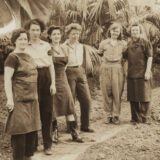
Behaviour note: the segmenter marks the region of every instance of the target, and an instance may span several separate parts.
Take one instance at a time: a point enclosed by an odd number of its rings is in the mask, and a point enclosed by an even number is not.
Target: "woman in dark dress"
[[[59,44],[59,43],[61,39],[61,32],[60,27],[55,26],[51,26],[48,30],[48,35],[51,42],[51,47],[52,49],[50,53],[48,53],[52,55],[55,69],[56,93],[53,97],[53,116],[54,114],[53,128],[54,132],[57,128],[57,122],[56,117],[61,116],[66,116],[69,123],[71,133],[73,141],[79,142],[83,142],[81,138],[79,136],[76,130],[75,121],[73,114],[74,114],[74,103],[70,88],[68,82],[65,71],[66,70],[66,66],[68,62],[67,49],[67,48]]]
[[[7,105],[9,114],[6,125],[5,131],[11,135],[11,145],[13,149],[13,160],[30,160],[34,153],[34,149],[36,136],[36,132],[41,129],[40,115],[38,102],[37,87],[37,69],[33,59],[25,52],[25,48],[27,47],[28,43],[28,35],[26,31],[22,29],[20,29],[13,32],[11,40],[15,44],[15,48],[13,52],[8,56],[5,62],[5,70],[4,74],[5,80],[5,90],[7,98]]]
[[[124,52],[124,56],[128,61],[128,77],[127,84],[128,100],[130,101],[131,109],[131,122],[135,123],[139,122],[144,123],[150,123],[151,115],[151,73],[152,59],[152,55],[153,53],[151,43],[141,38],[141,34],[142,30],[141,26],[138,24],[133,24],[131,27],[131,40],[128,44],[127,50]]]

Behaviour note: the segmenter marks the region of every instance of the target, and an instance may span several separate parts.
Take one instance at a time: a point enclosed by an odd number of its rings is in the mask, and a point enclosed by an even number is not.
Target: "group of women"
[[[118,124],[120,123],[119,119],[121,107],[121,98],[124,86],[124,81],[126,73],[126,65],[126,59],[128,64],[127,70],[128,68],[127,79],[127,93],[128,101],[130,101],[131,109],[131,122],[135,124],[140,122],[145,123],[150,123],[151,101],[151,76],[152,57],[153,53],[151,43],[146,40],[142,39],[142,27],[137,23],[132,24],[130,27],[130,32],[131,38],[128,42],[128,44],[122,40],[122,29],[121,24],[115,23],[110,26],[108,33],[108,38],[100,43],[99,48],[99,55],[102,56],[102,60],[100,72],[100,83],[103,96],[104,100],[104,107],[107,113],[106,118],[106,123],[111,123]]]
[[[44,25],[39,19],[33,19],[25,25],[25,29],[19,29],[13,32],[11,40],[15,47],[14,51],[10,53],[5,62],[5,90],[7,98],[7,105],[9,113],[6,125],[6,132],[11,134],[11,143],[13,150],[13,160],[31,160],[38,143],[38,138],[37,131],[42,129],[42,133],[44,149],[45,154],[49,155],[52,154],[51,148],[52,142],[51,129],[55,130],[57,127],[57,122],[56,117],[65,115],[69,125],[73,141],[82,143],[83,139],[78,135],[75,125],[75,119],[74,102],[70,87],[69,86],[66,74],[66,69],[68,61],[68,57],[69,51],[66,45],[61,45],[61,28],[56,26],[50,26],[47,31],[49,43],[45,42],[40,39],[40,35],[44,30]],[[141,38],[141,28],[138,23],[131,26],[131,40],[127,43],[122,40],[122,29],[121,25],[117,23],[113,23],[108,30],[108,38],[100,43],[98,53],[101,57],[102,62],[100,68],[100,84],[104,101],[104,106],[106,113],[106,123],[120,124],[119,118],[121,107],[121,98],[124,86],[125,73],[124,66],[126,59],[128,60],[128,78],[127,82],[128,86],[128,99],[131,105],[131,110],[132,122],[141,122],[146,123],[150,121],[151,81],[152,48],[149,42]]]

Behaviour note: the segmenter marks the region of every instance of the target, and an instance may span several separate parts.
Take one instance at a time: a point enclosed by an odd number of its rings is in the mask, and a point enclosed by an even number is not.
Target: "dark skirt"
[[[65,68],[64,66],[55,66],[56,76],[56,93],[53,97],[53,116],[54,114],[53,118],[57,117],[58,116],[69,115],[74,113],[74,102],[72,96],[72,95],[68,82],[66,75]]]
[[[142,79],[128,79],[127,88],[127,95],[128,101],[139,102],[150,102],[151,100],[151,80],[147,80],[149,81]]]

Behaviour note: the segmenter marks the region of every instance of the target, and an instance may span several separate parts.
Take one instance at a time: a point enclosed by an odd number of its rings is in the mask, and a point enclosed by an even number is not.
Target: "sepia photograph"
[[[0,0],[0,160],[160,160],[160,0]]]

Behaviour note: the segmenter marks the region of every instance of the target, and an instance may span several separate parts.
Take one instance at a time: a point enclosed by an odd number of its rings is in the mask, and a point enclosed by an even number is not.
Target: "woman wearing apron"
[[[79,136],[76,130],[75,125],[75,120],[73,115],[74,113],[74,103],[70,89],[66,75],[65,71],[68,60],[67,53],[67,49],[63,46],[59,44],[61,39],[61,32],[60,27],[55,26],[51,26],[48,30],[48,35],[51,42],[51,45],[52,49],[50,53],[52,55],[55,69],[55,76],[56,90],[56,94],[54,95],[53,102],[53,113],[54,117],[53,126],[53,130],[57,129],[57,122],[56,117],[61,116],[66,116],[70,126],[70,130],[72,137],[73,141],[80,142],[80,143],[84,141],[79,137]]]
[[[152,90],[151,84],[151,80],[152,72],[151,74],[152,61],[153,51],[152,46],[150,42],[145,40],[141,37],[142,30],[141,26],[137,23],[131,25],[131,39],[127,46],[127,48],[125,52],[124,53],[124,58],[128,60],[128,67],[127,88],[127,97],[129,102],[130,100],[131,112],[131,121],[133,124],[138,123],[145,123],[150,124],[151,122],[151,88]]]
[[[37,71],[36,66],[33,59],[29,55],[25,53],[25,49],[28,44],[28,35],[26,31],[22,29],[20,29],[13,32],[11,40],[14,45],[15,43],[15,48],[13,52],[8,56],[5,62],[5,71],[4,75],[5,79],[5,90],[7,98],[7,104],[9,115],[7,120],[6,127],[5,131],[11,135],[11,145],[13,149],[13,160],[30,160],[34,153],[35,142],[36,132],[41,129],[40,115],[38,102],[37,89]]]

